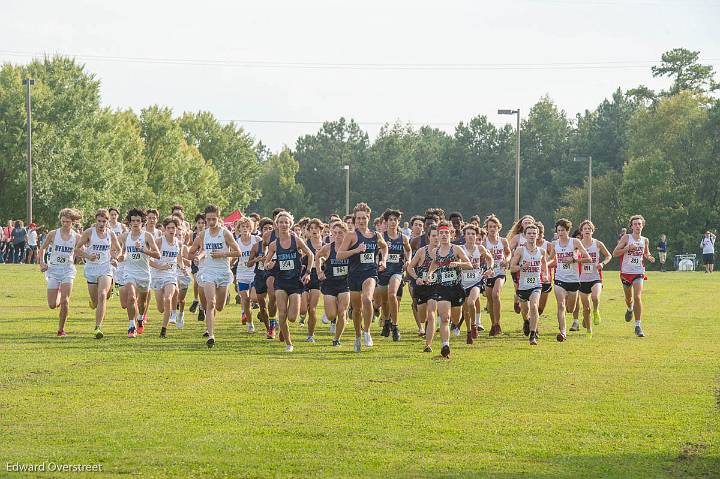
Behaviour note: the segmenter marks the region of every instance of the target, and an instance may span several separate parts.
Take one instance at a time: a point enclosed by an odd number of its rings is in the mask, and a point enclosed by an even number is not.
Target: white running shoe
[[[354,352],[359,353],[361,352],[361,348],[362,348],[361,344],[361,339],[360,337],[356,337],[354,343]]]
[[[374,346],[373,345],[373,341],[370,332],[365,332],[363,333],[364,337],[364,340],[365,346],[370,347]]]
[[[169,323],[172,324],[176,324],[176,311],[173,310],[170,315]]]
[[[178,329],[182,329],[184,326],[184,312],[180,312],[177,316],[176,326]]]
[[[334,323],[330,323],[329,329],[329,333],[331,334],[335,334],[336,330],[336,324]]]
[[[306,340],[306,342],[311,343],[315,343],[315,340],[313,336],[308,336]]]
[[[247,328],[248,333],[255,333],[255,328],[253,323],[248,323]]]
[[[457,337],[460,335],[460,328],[454,327],[451,329],[452,334]]]
[[[324,313],[321,320],[323,324],[327,324],[331,322],[329,320],[328,318],[325,313]]]
[[[291,344],[286,346],[285,352],[289,353],[294,351],[294,346]]]

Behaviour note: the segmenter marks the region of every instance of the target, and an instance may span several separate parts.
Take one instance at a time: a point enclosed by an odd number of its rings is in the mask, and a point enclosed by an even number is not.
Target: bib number
[[[265,267],[264,262],[260,261],[256,263],[258,271],[264,271],[265,269]]]
[[[63,256],[59,256],[52,259],[54,260],[53,263],[57,265],[61,265],[66,263],[67,259],[67,258]]]
[[[131,259],[135,261],[137,261],[141,259],[141,253],[131,253]]]
[[[444,283],[452,282],[456,281],[457,277],[457,272],[453,270],[448,270],[450,271],[443,271],[441,275],[441,282]]]
[[[437,273],[432,273],[432,274],[428,276],[427,272],[424,272],[422,276],[423,280],[429,283],[435,283],[437,280]]]
[[[348,267],[346,266],[335,266],[337,267],[333,267],[333,276],[335,277],[339,277],[346,276],[348,273]]]
[[[400,254],[394,253],[392,254],[388,254],[387,258],[387,262],[390,263],[399,263],[400,261]]]
[[[361,253],[360,262],[364,264],[373,264],[375,261],[375,256],[373,252],[364,252],[366,253]]]
[[[537,278],[533,276],[525,276],[523,280],[523,284],[529,286],[537,286]]]
[[[633,257],[630,259],[630,263],[633,264],[637,265],[640,264],[640,258],[638,257]]]
[[[564,270],[568,270],[568,272],[571,268],[571,267],[570,263],[562,263],[562,269]]]
[[[280,267],[280,271],[289,271],[294,269],[294,261],[292,260],[283,260],[279,262]]]
[[[480,276],[478,272],[474,271],[463,271],[462,274],[462,279],[467,282],[471,281],[475,281],[479,280]]]
[[[593,272],[594,266],[595,265],[589,264],[584,264],[583,267],[583,272],[588,274]]]

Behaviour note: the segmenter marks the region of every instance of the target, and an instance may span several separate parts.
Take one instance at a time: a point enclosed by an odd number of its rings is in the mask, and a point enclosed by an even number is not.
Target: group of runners
[[[450,336],[459,336],[464,326],[467,345],[473,343],[483,329],[481,310],[486,309],[490,320],[489,337],[501,335],[501,295],[509,271],[515,291],[514,310],[522,316],[524,334],[532,345],[537,345],[539,319],[553,290],[557,301],[558,342],[567,340],[566,314],[582,315],[582,324],[588,336],[601,321],[600,304],[604,267],[615,257],[619,257],[626,306],[625,321],[635,320],[635,335],[642,337],[642,294],[645,277],[644,259],[655,262],[642,231],[646,221],[639,214],[630,218],[630,232],[622,236],[612,252],[594,236],[594,224],[585,219],[575,231],[569,219],[559,219],[554,226],[554,240],[546,241],[544,225],[528,215],[522,217],[502,236],[503,225],[495,215],[463,221],[462,215],[432,208],[410,220],[411,237],[400,231],[402,212],[390,208],[373,220],[368,205],[360,202],[347,217],[331,216],[327,224],[318,219],[304,218],[296,222],[291,213],[279,207],[269,219],[253,214],[237,220],[232,231],[224,226],[218,206],[210,205],[189,224],[180,205],[161,221],[158,210],[133,208],[122,216],[116,208],[97,210],[94,224],[79,235],[72,227],[82,216],[70,207],[59,212],[60,227],[49,232],[39,251],[40,267],[47,279],[48,307],[59,310],[58,336],[64,336],[77,259],[84,260],[90,307],[95,310],[95,338],[100,339],[109,299],[117,287],[121,306],[127,313],[129,339],[144,333],[152,295],[162,319],[159,335],[166,339],[170,325],[184,328],[186,296],[192,284],[193,299],[189,310],[205,323],[204,337],[208,348],[214,347],[217,317],[227,303],[234,287],[248,333],[255,333],[254,308],[269,340],[278,338],[290,353],[294,348],[289,324],[298,321],[307,328],[306,342],[314,342],[318,323],[317,307],[321,298],[325,307],[321,323],[328,324],[333,346],[339,347],[348,321],[352,321],[355,353],[373,345],[372,323],[377,320],[383,336],[399,342],[398,309],[407,283],[418,336],[425,338],[424,352],[432,352],[434,334],[440,332],[442,357],[450,357]],[[580,330],[577,318],[569,329]],[[488,300],[484,309],[481,305],[483,295]]]

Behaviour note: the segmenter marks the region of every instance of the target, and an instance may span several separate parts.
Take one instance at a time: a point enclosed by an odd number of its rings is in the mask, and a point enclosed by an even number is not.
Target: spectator
[[[667,238],[665,234],[661,234],[660,239],[657,245],[657,249],[659,258],[660,267],[660,271],[663,272],[665,271],[665,264],[667,256]]]
[[[26,245],[27,236],[27,232],[24,227],[23,220],[17,220],[11,234],[13,246],[13,263],[19,263],[23,262],[25,249]]]
[[[4,248],[4,263],[12,263],[13,259],[13,255],[12,238],[11,236],[13,228],[13,224],[12,220],[8,220],[6,227],[3,228],[4,232],[5,243]]]
[[[403,234],[409,238],[412,235],[412,231],[409,226],[409,222],[404,222],[403,227],[401,230],[402,234]]]
[[[627,233],[627,229],[622,227],[618,235],[617,240],[620,241]]]
[[[4,263],[5,261],[4,259],[6,247],[6,240],[5,227],[0,227],[0,263]]]
[[[28,227],[27,236],[27,254],[25,259],[25,263],[30,264],[35,264],[37,260],[36,256],[37,254],[38,242],[38,238],[37,227],[35,223],[31,223]]]
[[[700,245],[702,249],[703,255],[703,263],[705,267],[705,273],[712,273],[714,269],[714,259],[715,245],[716,235],[710,232],[711,231],[706,231]]]

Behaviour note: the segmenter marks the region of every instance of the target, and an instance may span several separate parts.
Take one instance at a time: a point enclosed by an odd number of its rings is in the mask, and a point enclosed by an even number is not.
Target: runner
[[[81,221],[81,215],[77,210],[66,208],[60,211],[59,216],[61,227],[49,232],[41,246],[38,256],[40,269],[45,275],[48,284],[47,289],[47,298],[49,309],[59,308],[59,321],[57,337],[65,337],[65,324],[68,316],[70,299],[74,279],[76,275],[76,269],[74,263],[74,251],[80,235],[72,229],[73,223]],[[49,258],[46,264],[45,254],[49,250]]]
[[[541,271],[541,282],[542,288],[538,308],[538,314],[542,315],[546,306],[548,298],[552,289],[552,272],[555,265],[555,259],[548,259],[547,268]],[[538,227],[537,247],[545,250],[549,258],[553,258],[553,248],[552,243],[546,240],[544,236],[544,224],[539,221],[535,223]]]
[[[465,297],[461,282],[461,270],[471,270],[473,266],[461,246],[451,244],[451,222],[442,219],[438,226],[439,243],[432,256],[432,260],[428,272],[429,276],[436,272],[438,284],[435,289],[438,313],[441,322],[440,331],[442,344],[441,355],[448,359],[450,354],[449,338],[450,332],[449,327],[450,321],[457,326],[460,320]],[[432,344],[432,337],[435,329],[431,327],[426,332],[426,344]]]
[[[189,227],[184,226],[181,222],[181,227],[176,229],[176,236],[180,245],[181,250],[180,254],[182,265],[177,272],[178,290],[173,299],[173,311],[170,319],[170,323],[175,323],[178,329],[184,328],[184,316],[185,300],[189,286],[192,281],[190,270],[192,262],[188,257],[189,246],[193,245]],[[179,220],[183,218],[175,215]]]
[[[301,257],[301,252],[307,256],[310,269],[314,268],[314,254],[300,237],[292,233],[293,218],[290,213],[283,211],[276,216],[277,238],[270,244],[264,260],[266,269],[273,269],[277,263],[277,274],[275,282],[275,291],[280,329],[280,338],[286,342],[286,352],[292,352],[294,349],[287,321],[295,322],[299,315],[300,299],[305,286],[310,280],[310,271],[302,272]]]
[[[534,224],[530,224],[524,227],[524,236],[526,240],[524,246],[518,246],[513,254],[510,265],[510,272],[519,273],[519,277],[517,294],[521,303],[521,313],[524,318],[528,318],[529,330],[529,339],[530,345],[537,345],[538,339],[538,325],[539,321],[538,306],[541,289],[541,271],[547,267],[547,254],[544,250],[537,247],[537,241],[538,227]]]
[[[247,324],[247,332],[253,334],[255,331],[252,315],[250,291],[255,280],[255,272],[253,266],[249,266],[249,259],[252,250],[258,242],[262,242],[260,238],[251,234],[253,230],[253,224],[251,219],[247,217],[243,217],[237,222],[236,239],[241,254],[237,259],[235,276],[237,289],[241,302],[241,320],[242,324]]]
[[[193,301],[189,309],[190,313],[195,313],[198,309],[201,290],[197,276],[199,259],[192,259],[191,272],[193,279]],[[197,237],[202,235],[206,225],[205,216],[202,212],[195,216],[195,227],[190,238],[191,241],[189,246],[191,247]],[[205,316],[203,307],[200,307],[198,314],[198,321],[205,321]]]
[[[341,345],[340,340],[346,324],[348,308],[350,301],[350,293],[348,283],[348,273],[349,259],[338,259],[336,247],[342,243],[345,236],[348,232],[346,223],[338,220],[331,224],[332,238],[331,243],[325,245],[318,251],[315,261],[315,268],[318,272],[318,276],[321,283],[321,291],[323,295],[325,313],[330,321],[330,333],[334,335],[332,345],[337,348]]]
[[[402,276],[407,259],[412,256],[408,238],[399,231],[399,224],[403,213],[398,210],[386,209],[382,216],[386,229],[382,237],[388,246],[387,265],[386,269],[378,274],[378,285],[375,290],[375,298],[382,308],[384,320],[381,336],[388,337],[392,332],[392,339],[395,343],[400,340],[398,325],[399,305],[398,296],[403,287]]]
[[[591,261],[583,264],[580,273],[580,286],[579,290],[583,308],[583,325],[591,335],[592,329],[590,318],[590,299],[593,305],[592,312],[593,323],[598,326],[601,321],[599,308],[600,296],[602,289],[602,272],[604,268],[611,260],[612,256],[602,241],[593,238],[593,234],[595,229],[594,224],[589,220],[584,220],[579,226],[582,236],[582,243],[589,255]],[[605,257],[603,261],[600,261],[600,253]]]
[[[156,259],[160,257],[154,238],[141,228],[147,214],[141,209],[133,208],[126,213],[126,221],[131,225],[130,230],[124,233],[120,238],[120,242],[123,252],[119,259],[122,269],[120,296],[121,307],[127,311],[129,323],[128,330],[128,338],[134,338],[144,332],[144,319],[140,309],[145,302],[150,289],[151,278],[149,256]]]
[[[525,227],[531,224],[535,224],[535,219],[530,215],[525,215],[516,222],[513,225],[507,235],[508,245],[512,255],[517,248],[526,244],[526,240],[523,232]],[[520,303],[518,295],[515,293],[514,302],[514,311],[519,314],[520,312]],[[519,273],[511,274],[516,292],[518,288]]]
[[[208,205],[204,210],[207,227],[202,233],[197,236],[189,252],[190,258],[199,258],[202,253],[206,256],[199,265],[198,278],[204,297],[205,320],[207,329],[203,336],[208,338],[206,344],[208,348],[212,348],[215,343],[214,333],[216,314],[223,310],[226,303],[228,288],[233,280],[228,258],[237,257],[240,253],[238,246],[230,232],[219,223],[220,209],[215,205]]]
[[[486,279],[486,285],[485,294],[487,298],[488,311],[491,321],[491,327],[489,333],[490,338],[502,334],[502,329],[500,324],[501,314],[501,291],[506,279],[505,270],[508,266],[511,255],[509,244],[507,239],[500,236],[500,232],[502,228],[502,224],[495,214],[491,214],[485,218],[484,224],[487,234],[484,245],[486,249],[490,252],[493,258],[494,272],[493,276]]]
[[[590,261],[590,257],[579,239],[569,236],[572,228],[572,222],[562,217],[555,223],[555,230],[559,238],[553,241],[550,261],[555,261],[555,295],[557,303],[557,318],[560,331],[556,339],[561,342],[567,339],[566,322],[566,311],[573,311],[575,307],[580,284],[579,274],[580,270],[579,263],[585,263]],[[525,336],[529,335],[530,328],[527,321],[524,326]],[[588,330],[588,336],[592,336],[591,330]]]
[[[109,220],[107,228],[115,234],[116,238],[120,239],[123,233],[124,233],[129,229],[126,225],[118,221],[120,214],[118,209],[114,207],[108,208],[109,216]],[[123,263],[119,263],[116,269],[115,267],[113,278],[114,286],[119,290],[122,285],[123,271]]]
[[[350,259],[348,280],[351,293],[352,316],[355,330],[354,352],[361,352],[361,342],[360,335],[363,331],[365,345],[369,347],[373,346],[370,330],[373,314],[373,307],[372,300],[378,279],[378,273],[385,270],[388,247],[380,234],[369,229],[368,224],[370,220],[371,210],[366,203],[358,203],[353,210],[355,228],[354,233],[347,234],[337,250],[337,259]],[[376,253],[380,251],[379,263],[376,262]]]
[[[613,252],[613,257],[621,257],[621,269],[620,273],[627,308],[624,319],[628,322],[635,318],[635,336],[644,337],[641,322],[643,310],[642,299],[645,277],[644,258],[654,264],[655,259],[650,252],[647,238],[642,236],[642,231],[645,225],[645,218],[641,215],[635,215],[630,218],[631,233],[622,236]]]
[[[157,309],[163,316],[160,338],[166,338],[168,325],[175,310],[173,301],[178,292],[178,273],[185,268],[182,255],[184,247],[177,237],[177,233],[182,224],[177,217],[171,216],[163,219],[163,235],[156,242],[156,246],[159,250],[159,260],[149,262],[155,270],[152,275],[152,288],[155,292]]]
[[[486,279],[494,274],[493,265],[493,257],[490,253],[478,240],[480,233],[480,228],[473,223],[469,223],[463,229],[464,243],[461,247],[471,262],[472,269],[466,269],[462,271],[461,283],[465,294],[465,301],[463,305],[463,314],[466,325],[466,344],[473,344],[473,340],[477,338],[478,332],[475,315],[479,313],[476,302],[480,296],[484,292]]]
[[[258,318],[262,321],[266,328],[266,335],[267,339],[274,339],[277,328],[276,319],[270,319],[276,315],[274,300],[270,305],[270,312],[266,300],[268,291],[267,284],[268,273],[265,269],[265,265],[263,259],[267,251],[263,246],[262,237],[269,237],[274,228],[273,220],[269,218],[262,218],[259,223],[260,239],[251,250],[247,264],[250,267],[254,267],[254,279],[251,289],[251,295],[259,306]]]
[[[437,282],[437,273],[428,274],[429,268],[432,262],[432,251],[436,250],[439,242],[437,225],[432,224],[426,232],[428,236],[428,244],[420,248],[413,256],[407,267],[408,274],[412,280],[416,285],[414,289],[415,296],[414,299],[417,303],[418,315],[426,341],[424,352],[432,352],[432,339],[435,328],[435,315],[437,308],[435,289]],[[430,332],[433,334],[426,334]]]
[[[84,274],[87,281],[90,300],[90,307],[95,310],[95,338],[100,339],[104,336],[100,328],[105,317],[108,293],[112,287],[113,270],[117,262],[117,256],[122,252],[118,240],[112,232],[107,229],[107,223],[110,215],[106,209],[98,209],[95,216],[95,224],[83,232],[75,247],[74,256],[86,260]]]
[[[308,265],[309,257],[303,255],[302,262],[303,268],[310,271],[310,278],[308,283],[304,285],[304,290],[301,303],[301,313],[305,312],[308,316],[307,330],[307,342],[315,342],[314,336],[317,320],[317,307],[320,297],[320,282],[317,268]],[[315,256],[323,246],[323,240],[321,235],[323,226],[321,220],[314,218],[307,222],[307,238],[306,245],[312,251]]]

